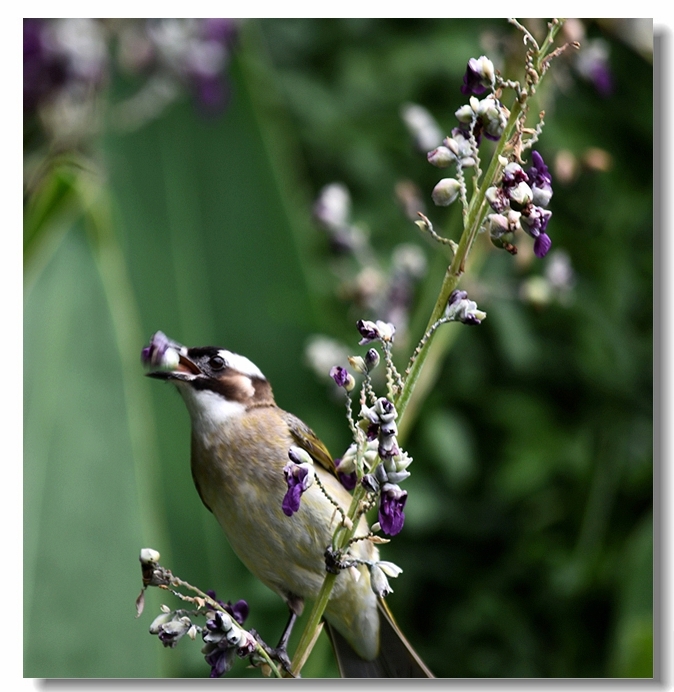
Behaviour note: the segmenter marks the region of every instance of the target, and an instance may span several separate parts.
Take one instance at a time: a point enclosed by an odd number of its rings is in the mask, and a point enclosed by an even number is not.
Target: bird
[[[306,599],[315,600],[326,574],[325,553],[340,518],[320,486],[346,511],[352,497],[339,481],[332,455],[308,425],[276,404],[270,383],[256,365],[246,357],[215,346],[188,348],[157,331],[141,354],[149,377],[173,383],[184,400],[191,422],[191,471],[196,490],[206,508],[215,516],[235,553],[252,574],[284,600],[289,610],[289,620],[277,648],[281,662],[289,660],[285,651],[294,621],[301,615]],[[399,629],[385,601],[372,591],[368,569],[363,564],[339,571],[324,616],[341,677],[434,677]],[[311,456],[320,485],[314,482],[303,494],[299,509],[290,516],[281,508],[287,488],[283,472],[291,446],[303,449]],[[354,557],[369,561],[378,560],[378,548],[369,540],[354,542],[349,550]],[[360,518],[359,535],[369,533],[365,517]]]

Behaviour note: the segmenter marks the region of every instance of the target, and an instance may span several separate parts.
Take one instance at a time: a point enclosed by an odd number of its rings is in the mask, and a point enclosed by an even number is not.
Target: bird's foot
[[[326,568],[326,571],[333,574],[338,574],[340,570],[346,569],[357,564],[357,561],[350,559],[345,559],[341,550],[335,550],[330,546],[328,546],[325,551],[324,555]]]

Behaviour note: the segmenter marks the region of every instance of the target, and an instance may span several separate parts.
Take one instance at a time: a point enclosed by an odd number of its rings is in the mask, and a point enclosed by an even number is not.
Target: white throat
[[[176,382],[188,409],[194,430],[208,436],[219,431],[222,432],[226,426],[243,415],[246,409],[242,403],[228,400],[222,396],[210,390],[196,390],[188,383]]]

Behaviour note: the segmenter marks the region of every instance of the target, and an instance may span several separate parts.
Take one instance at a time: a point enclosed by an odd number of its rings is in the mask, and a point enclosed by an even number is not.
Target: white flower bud
[[[459,108],[455,113],[455,117],[462,123],[468,124],[472,122],[472,121],[475,116],[475,112],[471,105],[467,104]]]
[[[427,153],[427,160],[434,166],[440,168],[445,168],[451,164],[455,159],[455,158],[451,151],[445,146],[440,146]]]
[[[392,483],[397,484],[407,479],[411,475],[409,471],[404,470],[402,471],[394,471],[388,472],[387,477],[388,482]]]
[[[140,551],[140,558],[141,563],[146,564],[157,564],[160,559],[160,553],[153,549],[149,548],[145,548]]]
[[[476,60],[476,64],[473,64],[473,68],[480,74],[483,79],[493,86],[495,82],[495,72],[493,63],[486,56],[482,56]]]
[[[366,366],[365,361],[361,356],[349,356],[348,361],[352,368],[358,372],[362,374],[366,374],[368,370]]]
[[[290,460],[297,464],[306,464],[313,465],[313,460],[306,450],[297,446],[291,446],[288,451],[288,456]]]
[[[438,206],[448,206],[456,200],[460,191],[460,183],[455,178],[446,178],[439,181],[432,191],[432,198],[434,203]]]

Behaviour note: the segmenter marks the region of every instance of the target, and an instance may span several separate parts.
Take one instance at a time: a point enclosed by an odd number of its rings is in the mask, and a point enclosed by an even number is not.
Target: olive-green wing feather
[[[336,476],[336,466],[329,452],[326,447],[316,435],[305,423],[295,416],[287,412],[283,412],[284,418],[287,424],[291,434],[297,445],[303,449],[318,463],[331,473]]]

